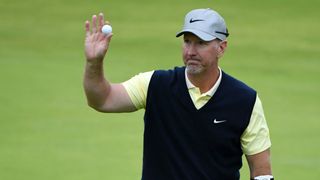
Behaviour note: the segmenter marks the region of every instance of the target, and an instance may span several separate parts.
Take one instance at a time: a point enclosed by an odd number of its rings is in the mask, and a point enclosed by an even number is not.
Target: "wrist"
[[[88,59],[87,57],[86,61],[88,64],[97,65],[98,64],[102,64],[103,63],[103,59],[105,58],[100,58]]]
[[[103,63],[102,61],[94,60],[96,61],[87,60],[85,67],[85,77],[89,79],[94,79],[99,80],[104,77],[103,72]]]
[[[274,177],[271,175],[260,175],[262,176],[257,176],[250,180],[274,180]]]

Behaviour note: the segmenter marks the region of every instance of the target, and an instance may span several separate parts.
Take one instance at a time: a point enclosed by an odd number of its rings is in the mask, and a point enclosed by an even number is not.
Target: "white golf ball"
[[[105,24],[102,28],[102,32],[107,35],[112,32],[112,27],[111,26],[106,24],[106,26]]]

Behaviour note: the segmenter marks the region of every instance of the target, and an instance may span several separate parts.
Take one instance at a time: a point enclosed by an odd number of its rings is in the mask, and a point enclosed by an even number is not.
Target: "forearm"
[[[260,153],[254,155],[246,156],[250,170],[250,176],[252,179],[257,176],[266,175],[272,175],[271,167],[270,154],[270,149],[268,149]]]
[[[250,168],[250,178],[253,179],[255,177],[263,175],[272,175],[271,168],[271,167],[270,163],[265,162],[267,163],[264,165],[262,165],[259,167]]]
[[[83,84],[87,100],[89,106],[97,110],[101,109],[107,98],[109,93],[110,93],[111,87],[110,83],[104,78],[103,67],[103,63],[102,61],[92,62],[92,61],[86,63],[84,77]]]

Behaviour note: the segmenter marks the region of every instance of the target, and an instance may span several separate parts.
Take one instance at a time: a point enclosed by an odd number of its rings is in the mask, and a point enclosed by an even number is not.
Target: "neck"
[[[219,71],[218,67],[213,70],[208,72],[205,72],[197,74],[187,73],[188,78],[192,84],[199,88],[201,93],[204,93],[208,91],[213,87],[217,80],[218,80],[220,71]]]

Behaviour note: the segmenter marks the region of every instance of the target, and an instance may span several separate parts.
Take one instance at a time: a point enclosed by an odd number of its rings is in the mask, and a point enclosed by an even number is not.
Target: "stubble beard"
[[[188,74],[197,75],[201,73],[202,71],[203,73],[203,67],[195,65],[186,65],[186,69]]]

